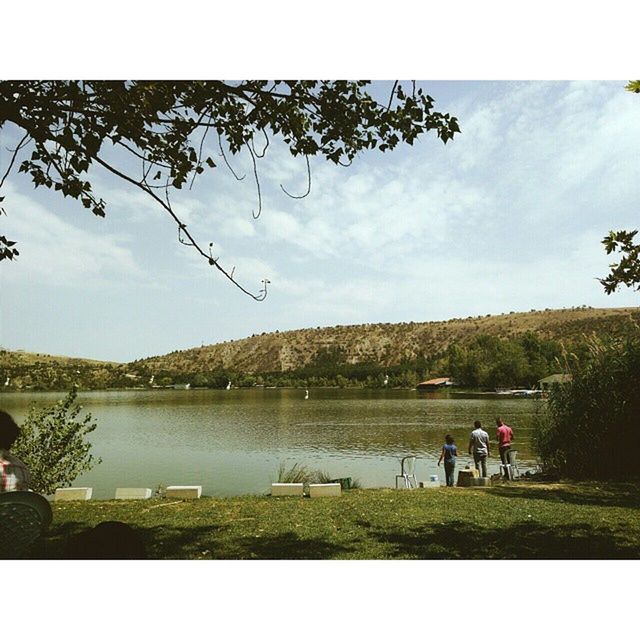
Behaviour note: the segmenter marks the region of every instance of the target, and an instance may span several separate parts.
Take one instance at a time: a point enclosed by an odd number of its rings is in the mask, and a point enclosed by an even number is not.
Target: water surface
[[[225,496],[267,492],[281,462],[289,466],[297,462],[337,477],[357,477],[364,487],[393,486],[402,455],[414,454],[419,457],[416,472],[419,481],[437,473],[444,483],[444,469],[435,465],[446,433],[452,434],[461,451],[465,451],[474,420],[480,419],[493,439],[497,414],[515,430],[520,470],[536,463],[531,446],[531,427],[540,400],[486,396],[474,397],[442,393],[420,395],[410,390],[369,390],[311,389],[308,401],[302,389],[258,389],[229,390],[154,390],[87,392],[79,394],[79,401],[99,425],[90,437],[94,454],[103,458],[102,464],[76,480],[74,486],[93,486],[95,498],[112,498],[117,487],[152,487],[175,484],[200,484],[205,495]],[[20,424],[32,403],[42,407],[63,397],[64,393],[2,393],[0,403]],[[491,473],[497,472],[499,459],[496,447],[488,465]],[[458,465],[470,462],[469,456],[463,454]]]

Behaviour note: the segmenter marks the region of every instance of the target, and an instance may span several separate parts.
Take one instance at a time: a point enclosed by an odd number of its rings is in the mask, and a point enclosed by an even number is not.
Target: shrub
[[[565,357],[565,368],[572,376],[572,381],[552,388],[547,407],[534,432],[534,444],[546,467],[555,467],[561,474],[574,478],[622,479],[637,477],[640,473],[640,336],[636,330],[635,335],[627,338],[589,339],[587,351],[580,359]]]
[[[54,493],[56,488],[68,487],[80,475],[100,463],[101,459],[93,457],[90,452],[91,446],[85,439],[97,426],[89,413],[80,421],[76,419],[82,407],[76,403],[77,391],[74,387],[64,399],[59,401],[52,406],[38,409],[33,405],[26,419],[21,426],[21,433],[11,450],[29,467],[32,482],[30,488],[37,493],[48,495]]]

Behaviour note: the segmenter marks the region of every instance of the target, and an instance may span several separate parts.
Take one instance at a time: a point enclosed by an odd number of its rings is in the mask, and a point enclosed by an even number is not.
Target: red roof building
[[[452,385],[450,377],[441,377],[432,379],[419,383],[416,388],[418,390],[432,390],[446,387]]]

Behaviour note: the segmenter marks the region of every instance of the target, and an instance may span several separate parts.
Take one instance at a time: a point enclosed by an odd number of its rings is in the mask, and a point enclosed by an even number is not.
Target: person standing
[[[25,464],[18,458],[10,453],[9,450],[19,435],[20,429],[10,415],[4,411],[0,411],[0,493],[14,491],[25,491],[29,490],[30,478],[29,472]]]
[[[438,464],[439,467],[444,458],[444,464],[446,480],[446,486],[454,487],[455,467],[458,452],[453,437],[448,434],[445,437],[445,443],[442,447],[440,457]]]
[[[475,465],[475,468],[481,471],[481,477],[487,477],[487,469],[486,462],[490,452],[489,437],[488,433],[482,428],[480,421],[476,420],[474,423],[474,429],[471,434],[468,451],[471,456],[472,453]]]
[[[512,463],[510,459],[511,442],[515,439],[512,428],[504,423],[500,417],[496,417],[496,421],[497,429],[496,434],[496,438],[498,442],[500,457],[502,465],[505,466],[504,472],[507,480],[509,476],[505,465]]]

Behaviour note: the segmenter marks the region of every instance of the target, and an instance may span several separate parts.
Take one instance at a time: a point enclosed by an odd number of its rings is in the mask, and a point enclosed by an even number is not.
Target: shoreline
[[[241,391],[262,390],[266,391],[289,390],[321,390],[326,389],[348,391],[371,391],[375,392],[394,391],[415,392],[418,398],[433,398],[446,397],[453,395],[491,396],[497,399],[501,398],[516,399],[546,399],[540,396],[523,396],[502,392],[471,389],[448,390],[423,392],[417,391],[415,387],[366,387],[348,386],[344,387],[336,386],[279,386],[275,387],[259,385],[249,387],[233,387],[229,389],[222,387],[192,387],[188,389],[178,389],[170,387],[113,387],[88,389],[78,388],[78,393],[103,392],[125,392],[146,391],[161,392],[178,391],[182,392],[201,391]],[[7,394],[18,394],[29,393],[33,394],[58,393],[66,393],[70,390],[66,387],[57,389],[16,389],[6,390],[0,388],[0,396]]]

